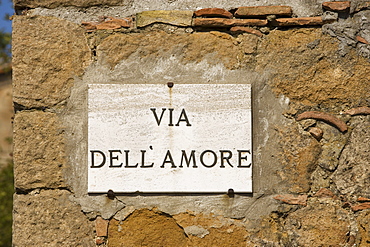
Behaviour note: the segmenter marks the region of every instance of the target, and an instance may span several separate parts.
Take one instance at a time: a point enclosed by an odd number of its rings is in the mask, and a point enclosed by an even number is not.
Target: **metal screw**
[[[174,86],[174,83],[172,82],[168,82],[167,85],[170,89],[171,88]]]
[[[113,190],[109,189],[111,190],[108,190],[107,195],[108,198],[112,200],[115,198],[115,194],[114,194]]]
[[[227,193],[227,195],[231,198],[235,197],[234,196],[234,190],[230,188]]]

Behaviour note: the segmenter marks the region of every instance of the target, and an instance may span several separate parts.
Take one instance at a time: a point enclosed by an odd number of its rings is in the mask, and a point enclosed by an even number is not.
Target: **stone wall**
[[[365,246],[369,244],[370,201],[369,176],[370,121],[369,44],[370,2],[363,1],[341,2],[271,0],[267,1],[248,1],[248,5],[257,8],[242,8],[246,3],[242,1],[153,1],[149,3],[140,0],[124,1],[47,1],[14,1],[17,14],[13,19],[13,97],[15,109],[14,130],[14,147],[15,181],[13,239],[13,246],[283,246]],[[253,194],[166,194],[92,195],[87,193],[87,84],[169,83],[238,83],[253,84]]]

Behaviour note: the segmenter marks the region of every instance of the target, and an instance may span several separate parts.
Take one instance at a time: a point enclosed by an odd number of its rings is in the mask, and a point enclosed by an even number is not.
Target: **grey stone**
[[[370,120],[370,116],[355,116],[351,122],[353,129],[347,144],[343,150],[339,160],[339,164],[337,170],[333,173],[332,178],[339,192],[345,196],[348,200],[355,201],[360,196],[370,198],[370,188],[368,185],[370,170],[369,166],[370,160],[370,155],[369,151],[370,147],[370,132],[369,128]]]
[[[192,235],[196,236],[200,238],[202,238],[209,234],[209,232],[208,230],[203,228],[203,227],[196,225],[192,225],[194,226],[189,226],[184,228],[186,234],[189,235],[191,234]]]

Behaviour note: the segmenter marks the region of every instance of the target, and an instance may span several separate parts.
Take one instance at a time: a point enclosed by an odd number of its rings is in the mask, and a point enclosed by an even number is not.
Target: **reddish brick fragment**
[[[95,239],[96,246],[97,245],[101,245],[106,243],[104,242],[106,242],[104,238],[101,238],[99,237]]]
[[[364,106],[364,107],[353,108],[345,112],[344,113],[344,114],[348,114],[352,116],[357,115],[369,115],[370,113],[370,107],[368,107]]]
[[[96,25],[99,23],[93,22],[82,22],[81,24],[83,25],[86,30],[94,30],[96,29]]]
[[[351,207],[351,209],[355,212],[363,210],[368,209],[370,208],[370,202],[365,202],[360,204],[359,204]]]
[[[96,24],[96,28],[101,30],[104,29],[117,29],[123,27],[128,28],[132,26],[132,19],[130,18],[119,19],[119,18],[108,17],[105,21],[97,25]]]
[[[322,139],[323,135],[323,130],[321,128],[315,127],[313,127],[309,129],[309,133],[318,141],[320,141]]]
[[[299,18],[279,18],[275,20],[275,25],[280,26],[306,26],[321,25],[335,21],[333,20],[325,20],[325,21],[320,17],[301,17]]]
[[[326,197],[332,198],[336,198],[336,197],[332,191],[328,189],[324,188],[321,188],[320,190],[316,192],[315,197],[325,198]]]
[[[274,199],[279,200],[285,203],[295,205],[301,205],[306,206],[307,204],[307,200],[308,196],[306,195],[301,195],[295,196],[290,194],[287,194],[283,195],[278,195],[274,197]]]
[[[235,17],[243,18],[256,17],[265,17],[269,15],[284,16],[292,16],[292,8],[288,6],[259,6],[255,7],[239,7],[235,13]]]
[[[344,11],[349,10],[350,6],[350,1],[340,1],[336,2],[324,2],[323,1],[322,6],[325,10],[334,11]]]
[[[297,116],[297,121],[299,121],[305,119],[314,119],[323,121],[332,125],[339,129],[342,132],[344,132],[348,130],[346,123],[332,115],[327,113],[315,111],[308,111],[303,113],[302,113]]]
[[[365,39],[360,36],[356,36],[357,41],[358,41],[365,44],[369,44],[369,42]]]
[[[108,227],[109,221],[102,218],[103,217],[98,216],[95,221],[96,235],[98,237],[104,237],[108,236]]]
[[[214,18],[197,18],[193,19],[193,26],[204,27],[223,27],[242,26],[263,26],[267,25],[267,20],[253,19],[234,19]]]
[[[230,12],[220,8],[204,8],[206,9],[201,9],[194,12],[194,16],[199,17],[218,17],[229,18],[229,19],[233,18],[233,16]]]
[[[370,202],[370,198],[360,197],[356,200],[359,202]]]
[[[240,33],[248,33],[253,34],[259,37],[263,37],[263,33],[258,30],[248,27],[235,26],[230,29],[231,32]]]

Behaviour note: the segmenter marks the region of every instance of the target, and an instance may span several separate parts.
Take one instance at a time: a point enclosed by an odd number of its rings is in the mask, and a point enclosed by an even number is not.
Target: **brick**
[[[324,188],[321,188],[320,190],[316,192],[315,197],[323,198],[327,197],[332,198],[336,198],[336,197],[332,191],[328,189]]]
[[[136,23],[137,27],[144,27],[151,24],[156,23],[164,23],[173,25],[178,26],[191,26],[192,20],[192,19],[194,12],[192,11],[170,10],[157,10],[153,11],[145,11],[137,14],[136,17]]]
[[[311,127],[313,128],[310,128],[308,132],[317,140],[320,141],[322,139],[323,135],[323,130],[321,128],[315,127]]]
[[[281,201],[288,204],[297,205],[301,205],[306,206],[307,204],[307,200],[308,196],[306,195],[299,195],[297,196],[289,194],[284,194],[286,195],[278,195],[273,198],[280,201]]]
[[[132,27],[132,19],[129,18],[121,19],[111,17],[107,17],[109,18],[103,22],[96,25],[96,29],[100,30],[109,29],[117,29],[123,27],[127,28]]]
[[[96,25],[100,23],[94,22],[82,22],[81,25],[87,30],[94,30],[96,29]]]
[[[253,34],[259,37],[263,37],[263,33],[258,30],[248,27],[236,26],[230,29],[231,32],[238,33],[248,33]]]
[[[234,19],[214,18],[195,18],[197,19],[193,19],[193,26],[212,27],[223,27],[242,26],[263,26],[267,25],[267,20],[253,19]]]
[[[339,1],[337,2],[324,2],[323,1],[322,6],[325,10],[334,11],[346,11],[350,9],[350,1]]]
[[[365,39],[360,36],[356,36],[357,41],[359,41],[361,43],[365,44],[369,44],[369,42]]]
[[[265,17],[269,15],[284,16],[292,16],[292,8],[288,6],[258,6],[256,7],[239,7],[235,13],[235,17],[240,17],[244,18],[249,17]]]
[[[370,198],[360,197],[356,200],[359,202],[370,202]]]
[[[359,204],[351,207],[351,209],[355,212],[363,210],[368,209],[370,208],[370,202],[365,202],[360,204]]]
[[[206,9],[201,9],[194,12],[194,16],[199,17],[218,17],[229,18],[229,19],[233,18],[233,16],[230,12],[220,8],[204,8]]]
[[[99,237],[104,237],[108,236],[108,229],[109,221],[102,218],[103,217],[98,216],[95,221],[96,236]]]
[[[320,17],[302,17],[298,18],[280,18],[276,19],[274,24],[278,26],[305,26],[322,25],[328,23],[329,23],[329,21],[325,21]]]

